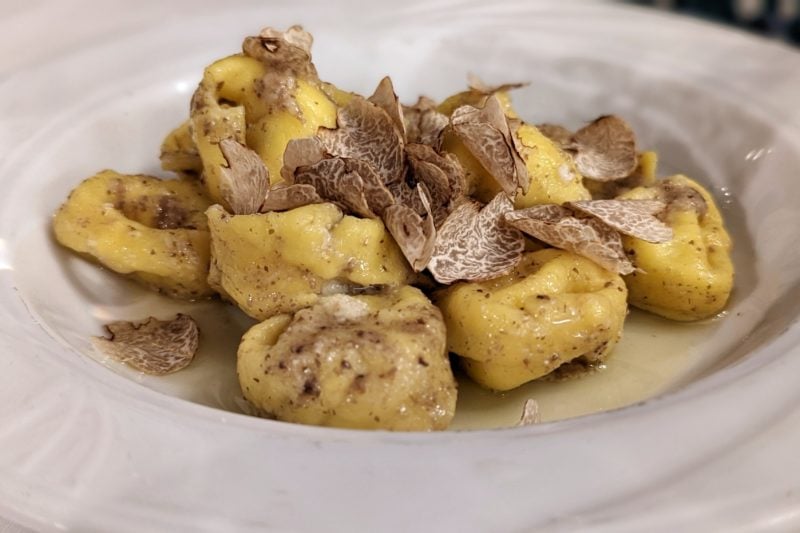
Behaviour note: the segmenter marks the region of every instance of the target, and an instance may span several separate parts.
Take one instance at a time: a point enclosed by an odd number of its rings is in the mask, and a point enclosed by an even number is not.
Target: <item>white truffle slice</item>
[[[661,243],[670,241],[673,237],[673,230],[655,216],[666,208],[666,203],[659,200],[612,200],[600,200],[569,202],[567,205],[573,209],[595,217],[621,233],[653,243]]]
[[[355,159],[347,161],[351,168],[361,177],[363,184],[363,193],[369,207],[377,216],[381,216],[387,207],[395,203],[395,198],[386,186],[377,171],[370,163],[364,160]]]
[[[478,76],[473,73],[469,73],[467,76],[467,83],[470,90],[487,95],[491,95],[500,92],[505,92],[521,88],[529,85],[529,82],[524,82],[506,83],[492,86],[486,83]]]
[[[540,423],[541,421],[538,402],[536,400],[528,398],[525,402],[519,422],[517,424],[518,427],[531,425]]]
[[[307,138],[293,139],[289,141],[283,155],[283,165],[281,169],[281,176],[287,183],[293,183],[296,170],[301,167],[312,166],[328,156],[327,155],[321,142],[317,137],[305,137]]]
[[[377,218],[379,214],[371,207],[368,195],[379,195],[375,191],[382,187],[380,180],[374,173],[365,172],[365,168],[359,161],[346,158],[336,157],[337,158],[324,159],[309,167],[301,167],[295,172],[294,180],[296,184],[305,184],[313,186],[319,196],[324,199],[338,204],[345,210],[360,216],[370,218]],[[386,188],[384,200],[392,202],[393,198]],[[377,206],[375,198],[372,204]]]
[[[479,109],[469,105],[461,106],[453,111],[450,121],[450,127],[472,154],[496,180],[506,194],[513,197],[519,189],[526,193],[529,185],[529,179],[524,161],[516,149],[510,126],[501,104],[495,95],[487,98],[484,108]]]
[[[506,213],[505,220],[516,228],[552,246],[587,257],[610,271],[625,275],[633,272],[635,268],[625,254],[619,233],[596,218],[577,218],[569,208],[553,205],[542,205]]]
[[[403,116],[403,110],[393,86],[391,78],[387,76],[382,79],[372,95],[367,100],[382,109],[391,119],[401,137],[405,140],[406,136],[405,123]]]
[[[431,208],[436,226],[438,227],[442,224],[456,202],[465,195],[467,186],[465,173],[457,158],[450,153],[438,154],[431,146],[415,143],[406,145],[406,152],[413,175],[416,181],[425,185],[430,194]]]
[[[262,62],[266,66],[264,76],[254,83],[255,92],[266,104],[269,109],[283,109],[302,119],[302,114],[294,97],[297,86],[297,79],[317,80],[317,73],[311,59],[312,36],[300,26],[295,25],[290,27],[285,33],[273,28],[265,28],[258,35],[245,38],[242,47],[244,53]]]
[[[260,31],[259,35],[246,37],[242,46],[243,52],[247,55],[259,60],[266,66],[268,71],[276,71],[303,78],[316,78],[317,74],[311,58],[311,49],[313,42],[313,36],[298,25],[293,25],[284,32],[270,27],[265,28]]]
[[[609,115],[600,117],[576,132],[568,148],[574,151],[574,161],[579,172],[585,177],[600,181],[608,181],[620,179],[630,176],[635,170],[638,163],[634,131],[624,120],[614,115]]]
[[[111,323],[105,326],[109,337],[95,337],[91,340],[98,351],[139,371],[153,375],[166,375],[185,368],[192,362],[199,345],[199,328],[189,315],[179,314],[174,319],[165,321],[151,317],[141,324],[123,321]]]
[[[561,125],[549,123],[536,124],[536,127],[540,132],[558,145],[563,149],[569,147],[573,141],[573,132]]]
[[[449,117],[437,111],[436,103],[428,97],[420,96],[417,102],[411,106],[403,106],[403,116],[407,143],[417,143],[429,145],[437,151],[441,149],[443,133],[449,122]]]
[[[663,198],[667,206],[665,211],[685,211],[692,210],[701,218],[707,213],[708,207],[706,202],[701,193],[689,185],[676,184],[668,178],[659,184],[659,196]]]
[[[260,209],[261,214],[272,211],[285,211],[311,204],[323,202],[322,198],[317,193],[314,186],[307,184],[287,184],[283,183],[275,186],[270,189]]]
[[[233,214],[253,214],[258,212],[266,196],[269,186],[269,172],[258,154],[237,141],[232,139],[224,139],[219,142],[220,149],[229,167],[222,166],[220,173],[220,188],[222,196],[231,208]]]
[[[423,271],[429,263],[434,248],[436,231],[430,206],[428,194],[423,185],[417,184],[416,192],[426,214],[422,216],[410,206],[398,203],[390,206],[385,210],[383,219],[387,229],[396,241],[402,252],[415,272]]]
[[[400,182],[405,176],[404,142],[392,119],[383,109],[363,98],[356,96],[345,106],[339,109],[337,115],[337,129],[331,130],[323,129],[317,134],[326,152],[333,156],[366,161],[375,169],[384,184]]]
[[[520,231],[504,222],[504,216],[513,211],[513,205],[505,194],[499,193],[490,203],[483,207],[476,201],[465,199],[449,215],[437,233],[436,242],[428,268],[435,279],[441,283],[449,284],[459,280],[476,281],[491,279],[505,274],[514,268],[521,258],[524,247],[524,239]]]

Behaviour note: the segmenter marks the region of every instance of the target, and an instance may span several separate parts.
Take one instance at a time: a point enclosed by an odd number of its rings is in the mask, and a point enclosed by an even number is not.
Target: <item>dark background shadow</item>
[[[669,10],[737,26],[748,31],[786,41],[796,46],[800,46],[800,0],[766,0],[754,1],[732,0],[630,0],[626,3],[655,7],[664,10]]]

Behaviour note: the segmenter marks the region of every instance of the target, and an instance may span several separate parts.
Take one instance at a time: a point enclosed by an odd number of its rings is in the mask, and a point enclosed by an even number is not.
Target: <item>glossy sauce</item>
[[[507,393],[494,393],[480,388],[459,372],[459,398],[455,418],[450,429],[470,429],[508,427],[517,423],[526,399],[536,399],[542,422],[573,417],[630,405],[665,392],[679,383],[704,363],[702,341],[715,327],[715,323],[685,324],[670,321],[633,309],[627,319],[622,339],[604,366],[574,378],[557,381],[534,381]],[[216,302],[186,304],[142,292],[136,304],[115,307],[110,314],[108,309],[95,308],[95,317],[106,322],[112,314],[117,318],[145,317],[159,308],[159,316],[168,316],[170,312],[186,312],[197,320],[202,333],[200,350],[194,362],[186,370],[163,377],[153,377],[134,372],[112,361],[103,363],[153,389],[194,402],[234,412],[247,412],[248,407],[241,396],[235,370],[236,349],[241,336],[254,322],[232,306]]]
[[[158,392],[227,411],[248,413],[249,409],[241,394],[236,373],[236,354],[239,342],[245,331],[256,322],[233,306],[216,300],[190,303],[161,296],[70,254],[47,239],[32,238],[25,241],[27,253],[19,253],[19,266],[16,270],[17,283],[31,310],[53,335],[77,351],[95,359],[115,372]],[[703,371],[719,353],[707,344],[722,321],[716,320],[688,324],[666,320],[633,308],[627,317],[622,338],[603,368],[569,380],[532,382],[506,393],[495,393],[481,389],[459,372],[459,400],[451,429],[495,428],[516,425],[525,402],[529,397],[537,401],[542,422],[584,415],[634,404],[678,387]],[[197,321],[201,332],[199,352],[190,366],[177,373],[161,377],[148,376],[98,354],[89,345],[89,336],[102,333],[101,325],[116,320],[140,321],[152,315],[163,319],[170,318],[179,312],[187,313]],[[69,290],[61,297],[40,283],[42,274],[33,257],[55,256],[47,274],[55,279],[64,275],[61,286]],[[64,315],[63,309],[86,309],[88,314]]]
[[[624,327],[623,338],[601,368],[574,378],[558,381],[537,380],[505,393],[493,393],[482,389],[465,378],[459,380],[459,399],[455,418],[450,429],[471,429],[512,426],[519,421],[525,401],[530,398],[537,401],[542,422],[564,419],[622,407],[636,403],[670,390],[703,364],[708,351],[700,348],[703,339],[711,333],[716,323],[687,324],[670,321],[635,309],[630,312]]]

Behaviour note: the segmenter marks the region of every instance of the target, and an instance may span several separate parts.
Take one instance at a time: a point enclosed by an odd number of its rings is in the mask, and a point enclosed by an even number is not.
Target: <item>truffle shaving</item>
[[[353,160],[338,157],[336,158],[324,159],[313,165],[297,169],[294,178],[294,183],[312,185],[321,198],[336,203],[346,210],[360,216],[370,218],[377,218],[377,214],[370,206],[365,194],[366,185],[362,176],[359,172],[359,165]]]
[[[395,203],[405,205],[421,216],[427,215],[427,210],[421,198],[422,197],[417,190],[416,185],[412,186],[405,181],[402,181],[398,183],[390,184],[388,187],[395,199]]]
[[[262,213],[273,211],[284,211],[307,205],[323,202],[322,198],[317,193],[314,186],[307,184],[290,184],[282,183],[273,187],[269,190],[265,199],[260,209]]]
[[[403,106],[403,115],[407,142],[425,144],[430,146],[439,151],[442,145],[443,133],[449,122],[449,118],[444,114],[437,111],[436,102],[422,95],[414,106]]]
[[[269,172],[259,155],[239,142],[231,139],[225,139],[219,142],[220,149],[229,167],[221,166],[220,179],[220,189],[223,197],[228,204],[233,214],[252,214],[258,212],[266,196],[269,185]]]
[[[309,137],[307,138],[293,139],[289,141],[283,155],[283,165],[281,169],[281,176],[286,182],[293,183],[295,172],[298,167],[311,166],[317,163],[327,156],[320,140],[315,137]]]
[[[571,144],[565,147],[574,152],[574,161],[579,172],[585,177],[601,181],[610,181],[625,178],[634,172],[638,163],[634,133],[628,124],[622,119],[613,115],[609,115],[600,117],[576,132],[573,136]]]
[[[494,86],[487,85],[480,77],[470,72],[467,76],[467,81],[469,89],[476,92],[487,95],[491,95],[500,92],[505,92],[521,88],[530,84],[527,82],[507,83]]]
[[[536,125],[536,128],[545,136],[562,148],[566,148],[571,146],[573,142],[573,132],[560,125],[547,123],[545,123]]]
[[[267,104],[268,108],[285,110],[302,119],[302,114],[294,97],[297,86],[297,79],[317,80],[317,72],[311,60],[311,46],[313,42],[313,37],[300,26],[294,25],[284,32],[271,28],[265,28],[256,36],[245,37],[242,48],[245,54],[262,62],[265,66],[266,74],[254,84],[255,93]]]
[[[538,402],[532,399],[526,399],[519,422],[517,423],[517,427],[532,425],[540,423],[541,419],[539,409]]]
[[[577,201],[566,204],[571,208],[599,219],[607,225],[621,233],[653,243],[661,243],[670,241],[673,237],[672,229],[654,216],[666,208],[666,204],[659,200],[612,200]]]
[[[516,228],[552,246],[587,257],[610,271],[625,275],[636,270],[625,254],[619,233],[596,218],[580,218],[575,216],[572,210],[558,205],[541,205],[506,213],[505,220]]]
[[[395,127],[402,138],[405,139],[406,133],[402,107],[394,90],[392,80],[387,76],[382,79],[372,95],[367,100],[384,110],[394,123]]]
[[[422,204],[428,213],[423,217],[410,207],[399,203],[391,205],[385,210],[383,219],[387,229],[396,241],[402,252],[416,273],[428,266],[434,248],[436,232],[427,194],[423,185],[417,184],[416,191]]]
[[[298,25],[293,25],[284,32],[269,27],[262,29],[259,35],[246,37],[242,45],[243,53],[260,61],[266,66],[268,71],[276,71],[296,77],[306,79],[317,79],[317,73],[311,59],[311,49],[313,42],[313,36]]]
[[[356,96],[345,106],[338,110],[337,119],[338,128],[334,130],[323,129],[317,134],[326,152],[334,156],[352,159],[364,160],[376,170],[385,185],[401,181],[405,174],[403,140],[392,119],[384,110],[363,98]]]
[[[373,167],[368,162],[363,160],[353,159],[346,162],[361,178],[363,183],[363,192],[371,211],[381,216],[385,209],[396,202],[393,195],[390,191],[384,184],[381,177]]]
[[[515,147],[508,121],[496,96],[487,98],[484,108],[478,109],[468,104],[455,109],[451,117],[450,125],[454,133],[459,137],[466,147],[496,180],[506,194],[513,197],[518,189],[527,192],[529,180],[524,161]]]
[[[677,184],[673,182],[668,178],[659,184],[660,196],[663,198],[667,205],[666,211],[685,211],[692,210],[696,212],[699,217],[703,217],[706,213],[708,209],[707,203],[701,194],[695,189],[687,185]]]
[[[113,322],[105,326],[108,337],[93,337],[92,341],[98,351],[139,371],[153,375],[166,375],[182,369],[191,363],[197,351],[199,343],[199,330],[194,320],[189,315],[179,314],[173,319],[164,321],[151,317],[141,324],[123,321]]]
[[[405,151],[416,182],[424,183],[430,193],[432,210],[436,227],[439,228],[457,200],[464,196],[466,188],[466,179],[464,171],[456,157],[449,153],[439,154],[430,146],[422,144],[408,144]]]
[[[514,206],[505,194],[500,193],[488,204],[482,208],[480,203],[469,199],[463,199],[449,215],[438,232],[432,256],[427,268],[439,283],[449,284],[459,280],[480,281],[494,278],[506,274],[516,266],[522,255],[524,247],[524,236],[515,228],[504,223],[504,215],[511,213]]]

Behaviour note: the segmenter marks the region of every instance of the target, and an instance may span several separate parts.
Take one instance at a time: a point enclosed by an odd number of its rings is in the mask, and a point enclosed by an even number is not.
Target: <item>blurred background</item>
[[[669,10],[731,24],[756,33],[788,42],[796,46],[800,46],[800,0],[633,0],[628,3],[654,7],[658,9]]]

